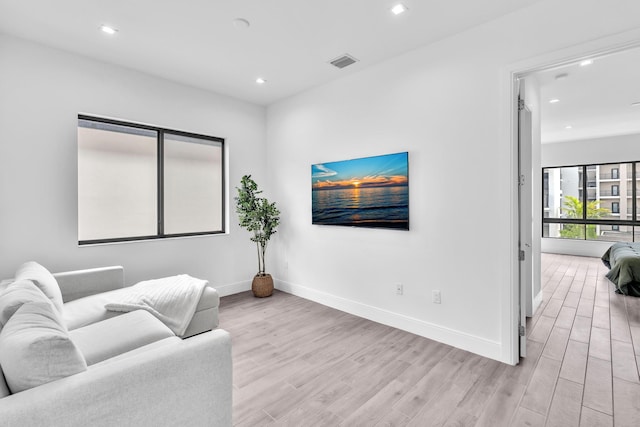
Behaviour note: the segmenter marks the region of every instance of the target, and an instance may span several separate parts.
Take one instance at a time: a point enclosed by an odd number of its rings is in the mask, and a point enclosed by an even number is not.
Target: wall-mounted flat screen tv
[[[392,154],[317,164],[311,166],[312,184],[312,224],[396,229],[409,230],[409,193],[408,152]]]

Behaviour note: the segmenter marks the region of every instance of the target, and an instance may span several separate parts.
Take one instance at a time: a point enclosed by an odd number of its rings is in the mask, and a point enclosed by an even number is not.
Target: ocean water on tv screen
[[[398,186],[370,187],[331,189],[313,189],[312,194],[312,224],[383,228],[408,229],[409,222],[408,185]]]

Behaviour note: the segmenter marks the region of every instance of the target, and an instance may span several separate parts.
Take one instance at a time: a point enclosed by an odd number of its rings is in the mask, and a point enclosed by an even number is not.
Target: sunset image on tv
[[[409,229],[408,157],[408,152],[392,154],[312,165],[312,224],[384,228]]]

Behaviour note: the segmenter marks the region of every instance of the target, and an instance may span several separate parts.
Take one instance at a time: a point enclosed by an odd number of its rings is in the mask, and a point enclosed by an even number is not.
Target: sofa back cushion
[[[24,304],[28,302],[40,302],[52,304],[52,303],[32,281],[26,280],[18,280],[7,287],[4,291],[0,292],[0,331],[16,311]]]
[[[70,338],[66,329],[62,323],[60,316],[50,303],[34,302],[27,302],[22,305],[11,317],[0,332],[0,363],[9,389],[12,394],[81,372],[85,371],[87,367],[85,360]]]
[[[53,303],[58,312],[62,315],[63,309],[63,301],[61,292],[57,282],[53,275],[44,267],[36,262],[30,261],[21,265],[16,272],[15,276],[15,280],[31,280]]]

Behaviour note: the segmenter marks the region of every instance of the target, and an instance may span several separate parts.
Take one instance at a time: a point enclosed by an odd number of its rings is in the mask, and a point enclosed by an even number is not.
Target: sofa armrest
[[[122,266],[111,266],[99,268],[63,272],[54,274],[60,288],[64,302],[68,302],[76,299],[95,294],[117,289],[124,287],[124,270]]]
[[[15,427],[28,425],[65,426],[160,426],[232,426],[232,374],[231,339],[226,331],[218,329],[184,340],[173,337],[149,345],[149,351],[134,350],[129,358],[126,354],[91,366],[87,371],[0,399],[0,427]]]

